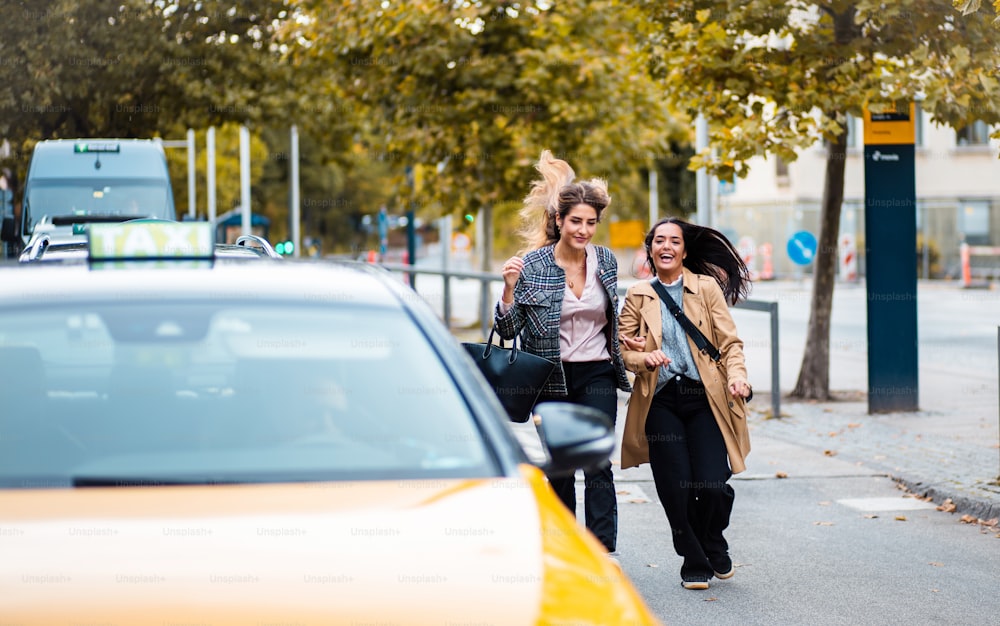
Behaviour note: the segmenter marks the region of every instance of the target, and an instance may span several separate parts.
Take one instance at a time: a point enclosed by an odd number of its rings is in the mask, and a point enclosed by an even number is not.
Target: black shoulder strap
[[[666,304],[668,309],[678,322],[691,337],[700,351],[706,354],[716,362],[720,361],[721,356],[719,352],[707,339],[703,334],[690,320],[683,312],[657,278],[654,278],[650,281],[652,286],[659,296]]]

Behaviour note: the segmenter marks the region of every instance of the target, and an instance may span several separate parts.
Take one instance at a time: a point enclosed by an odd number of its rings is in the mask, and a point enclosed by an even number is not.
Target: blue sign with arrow
[[[814,260],[817,249],[817,241],[814,235],[807,231],[798,231],[792,235],[787,244],[787,253],[790,259],[797,265],[808,265]]]

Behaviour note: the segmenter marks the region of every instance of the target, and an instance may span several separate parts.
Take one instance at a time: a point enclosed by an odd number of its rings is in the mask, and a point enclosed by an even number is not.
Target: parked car
[[[20,220],[7,226],[2,229],[6,242],[21,250],[32,245],[36,239],[45,236],[51,241],[84,241],[83,228],[90,223],[115,222],[144,217],[175,220],[176,213],[165,155],[161,143],[151,139],[63,139],[40,141],[34,148],[25,183]]]
[[[180,223],[168,236],[142,224],[97,224],[88,229],[88,262],[0,266],[0,613],[8,623],[73,623],[518,624],[655,624],[655,619],[620,568],[556,498],[544,476],[606,461],[614,446],[614,430],[606,416],[583,406],[555,403],[538,406],[536,418],[548,457],[539,467],[528,460],[492,390],[459,344],[420,297],[382,269],[361,263],[293,260],[210,263],[214,245],[210,224]]]

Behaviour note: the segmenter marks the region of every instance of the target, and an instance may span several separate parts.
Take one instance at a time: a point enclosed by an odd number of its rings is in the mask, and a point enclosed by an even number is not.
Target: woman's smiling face
[[[649,253],[658,276],[662,279],[669,278],[670,282],[674,281],[682,271],[683,261],[686,255],[685,246],[682,229],[676,224],[668,222],[657,227],[654,233],[650,247]]]
[[[596,226],[598,222],[598,217],[596,209],[586,204],[581,203],[570,209],[564,217],[557,219],[560,237],[564,244],[574,249],[583,250],[592,239],[596,231]]]

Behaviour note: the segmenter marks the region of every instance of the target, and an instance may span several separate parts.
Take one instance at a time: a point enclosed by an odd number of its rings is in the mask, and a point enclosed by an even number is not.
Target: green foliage
[[[54,0],[44,3],[24,1],[9,3],[0,26],[0,97],[0,134],[18,145],[29,139],[68,137],[137,137],[181,135],[187,127],[201,127],[233,121],[253,123],[286,111],[285,95],[292,75],[281,63],[280,51],[269,43],[276,23],[285,13],[283,0],[219,1],[184,3],[120,0],[111,4],[100,0]]]
[[[670,134],[687,136],[671,122],[665,105],[642,68],[631,33],[620,24],[636,22],[636,13],[617,2],[572,0],[555,4],[503,2],[453,3],[430,1],[373,4],[302,1],[295,8],[312,18],[290,26],[286,39],[309,42],[293,62],[325,77],[311,83],[320,90],[315,97],[352,103],[348,114],[366,120],[364,142],[374,152],[387,155],[401,166],[423,164],[424,183],[419,191],[411,190],[403,176],[395,180],[395,195],[432,214],[450,210],[460,217],[465,211],[521,199],[534,175],[531,165],[545,147],[570,161],[581,175],[609,176],[613,194],[617,176],[644,164],[652,154],[665,151]],[[318,125],[334,120],[329,116],[316,115]]]
[[[693,116],[700,112],[709,120],[710,144],[719,156],[713,158],[707,150],[691,163],[692,168],[704,164],[721,177],[746,176],[748,159],[768,153],[793,161],[796,149],[813,144],[820,136],[832,140],[841,130],[846,113],[860,117],[866,105],[923,98],[923,109],[931,113],[931,121],[959,127],[978,119],[993,124],[1000,122],[1000,78],[995,60],[1000,52],[1000,39],[985,19],[963,19],[948,0],[899,0],[889,3],[871,0],[802,3],[779,0],[760,0],[736,4],[723,0],[693,0],[664,3],[637,1],[655,26],[647,40],[653,69],[669,100]]]

